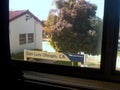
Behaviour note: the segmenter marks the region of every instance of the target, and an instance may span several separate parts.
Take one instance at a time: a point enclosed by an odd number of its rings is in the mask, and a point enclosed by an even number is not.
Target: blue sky
[[[55,7],[56,6],[52,5],[52,1],[54,0],[9,0],[9,10],[29,10],[36,16],[41,20],[46,20],[50,9],[54,9]],[[103,18],[103,14],[104,4],[104,0],[85,0],[91,2],[91,3],[95,3],[98,7],[97,14],[95,14],[101,18]]]

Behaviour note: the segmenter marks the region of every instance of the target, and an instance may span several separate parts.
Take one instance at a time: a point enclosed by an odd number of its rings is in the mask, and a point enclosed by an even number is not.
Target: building
[[[42,25],[40,20],[28,10],[21,10],[17,11],[9,11],[9,29],[10,45],[11,53],[14,53],[21,52],[25,49],[42,49]]]

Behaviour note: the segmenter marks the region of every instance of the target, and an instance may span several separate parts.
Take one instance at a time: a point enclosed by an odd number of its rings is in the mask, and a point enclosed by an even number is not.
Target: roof
[[[28,10],[18,10],[16,11],[9,11],[9,21],[12,21],[18,18],[23,15],[28,14],[29,14],[36,20],[40,22],[41,22],[39,19]]]

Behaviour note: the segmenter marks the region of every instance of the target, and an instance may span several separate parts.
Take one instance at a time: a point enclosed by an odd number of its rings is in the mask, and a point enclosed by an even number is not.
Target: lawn
[[[118,51],[117,54],[117,56],[120,56],[120,51]]]
[[[71,66],[72,66],[72,62],[64,61],[55,61],[54,64],[62,65]]]
[[[17,59],[18,61],[18,59],[23,60],[24,58],[24,52],[19,52],[21,53],[17,53],[11,54],[11,58],[13,59]]]

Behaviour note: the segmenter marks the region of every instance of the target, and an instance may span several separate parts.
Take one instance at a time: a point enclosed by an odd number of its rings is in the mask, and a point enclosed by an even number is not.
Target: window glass
[[[20,45],[25,44],[26,44],[26,34],[20,34],[19,37],[19,41]]]
[[[34,34],[33,33],[29,33],[28,36],[28,43],[32,43],[34,40]]]
[[[45,63],[61,65],[72,66],[81,67],[100,68],[101,55],[102,29],[103,25],[104,5],[104,0],[10,0],[9,3],[9,27],[11,31],[10,32],[10,48],[12,56],[11,58],[17,59],[22,59],[26,61],[30,61],[34,62]],[[22,46],[20,46],[18,41],[20,41],[20,44],[25,44]],[[24,34],[20,35],[22,34],[20,33],[26,33]],[[18,36],[19,34],[19,39],[17,38]]]

